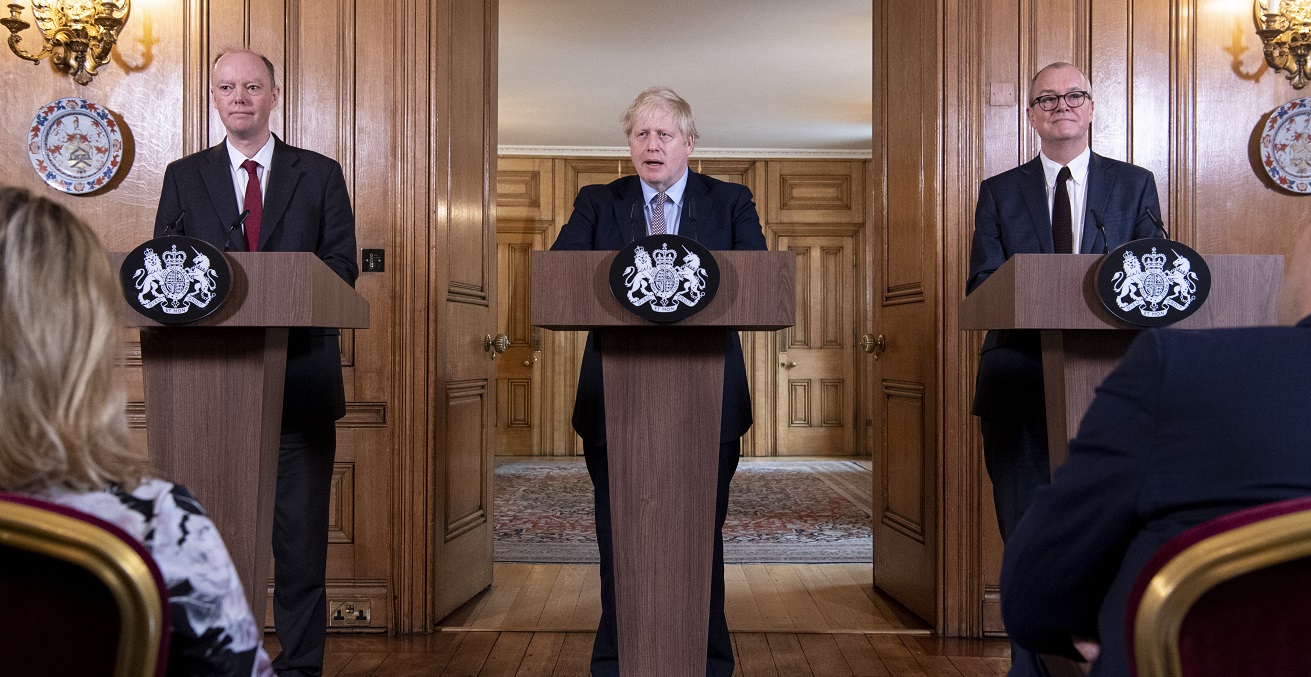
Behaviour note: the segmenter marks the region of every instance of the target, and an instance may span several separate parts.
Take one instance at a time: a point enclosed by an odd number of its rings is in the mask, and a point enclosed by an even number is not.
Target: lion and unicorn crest
[[[186,254],[173,245],[171,249],[158,255],[150,248],[144,249],[144,268],[136,270],[134,277],[135,287],[139,292],[137,299],[143,308],[149,309],[158,306],[165,314],[180,315],[189,311],[192,305],[204,309],[214,297],[217,286],[217,272],[212,269],[209,257],[193,248],[195,256],[190,267],[185,266]]]
[[[700,257],[685,247],[681,265],[676,265],[677,253],[662,242],[661,248],[649,253],[640,245],[634,249],[634,265],[625,267],[623,278],[629,302],[638,307],[649,303],[652,311],[664,313],[675,312],[683,304],[691,307],[696,305],[705,294],[707,272],[701,266]]]
[[[1140,260],[1132,251],[1124,251],[1121,271],[1114,274],[1113,281],[1116,303],[1122,311],[1127,312],[1137,309],[1144,317],[1157,318],[1166,315],[1171,308],[1182,312],[1192,304],[1197,292],[1197,273],[1192,271],[1190,260],[1174,251],[1175,257],[1171,269],[1165,270],[1167,256],[1152,246],[1151,252],[1143,255]]]

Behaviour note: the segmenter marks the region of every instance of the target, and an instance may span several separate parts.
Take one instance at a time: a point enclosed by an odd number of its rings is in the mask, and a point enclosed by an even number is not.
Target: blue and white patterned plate
[[[118,123],[106,108],[99,104],[78,98],[64,98],[49,103],[38,112],[31,125],[27,147],[30,160],[36,172],[51,187],[70,194],[87,194],[101,189],[112,180],[122,164],[123,140]]]

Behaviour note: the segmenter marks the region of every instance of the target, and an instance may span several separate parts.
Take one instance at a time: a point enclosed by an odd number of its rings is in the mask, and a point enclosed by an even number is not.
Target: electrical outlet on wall
[[[329,627],[365,626],[370,624],[371,618],[371,602],[367,600],[333,600],[328,603],[329,621]]]

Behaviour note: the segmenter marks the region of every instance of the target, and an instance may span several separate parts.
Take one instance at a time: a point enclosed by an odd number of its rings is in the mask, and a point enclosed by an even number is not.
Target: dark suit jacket
[[[970,293],[1011,256],[1018,253],[1054,253],[1044,174],[1040,158],[1035,157],[1032,161],[982,181],[977,203],[966,294]],[[1147,211],[1159,216],[1160,210],[1154,178],[1150,171],[1093,153],[1090,157],[1081,253],[1101,253],[1132,240],[1153,236],[1157,229]],[[996,419],[1044,411],[1039,339],[1036,331],[989,331],[982,346],[973,412],[978,415]],[[1105,239],[1096,227],[1095,212],[1106,230]]]
[[[1051,486],[1041,487],[1006,546],[1001,583],[1001,602],[1006,627],[1013,640],[1029,650],[1074,656],[1070,635],[1100,637],[1102,653],[1093,673],[1099,675],[1127,675],[1127,657],[1123,623],[1128,594],[1139,571],[1158,548],[1175,535],[1209,519],[1247,507],[1311,494],[1311,320],[1309,316],[1296,327],[1148,331],[1138,337],[1119,367],[1101,385],[1070,447],[1069,461],[1055,473]]]
[[[679,234],[696,240],[711,250],[766,250],[766,243],[751,192],[745,187],[689,171],[680,218]],[[646,234],[642,192],[638,176],[628,176],[605,185],[586,186],[579,191],[571,218],[561,229],[551,250],[617,250]],[[605,442],[605,416],[600,347],[595,335],[589,334],[582,362],[572,426],[587,443],[597,445]],[[721,443],[740,438],[752,426],[751,406],[741,345],[736,331],[730,331],[727,338],[721,428]]]
[[[259,251],[312,251],[352,287],[357,277],[355,222],[343,173],[338,162],[309,150],[292,147],[276,138],[260,230]],[[246,251],[245,237],[229,230],[241,211],[235,193],[225,142],[180,159],[167,166],[153,232],[158,237],[185,212],[184,224],[170,233],[195,237],[222,249]],[[289,334],[286,383],[284,391],[284,421],[316,421],[330,415],[333,421],[345,414],[345,403],[337,329],[293,329]]]

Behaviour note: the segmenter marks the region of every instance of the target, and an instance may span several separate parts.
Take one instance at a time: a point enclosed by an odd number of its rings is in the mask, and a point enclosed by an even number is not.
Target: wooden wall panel
[[[193,35],[185,24],[184,9],[179,3],[151,7],[135,8],[119,39],[120,58],[105,66],[88,86],[78,85],[51,65],[49,58],[37,65],[18,59],[6,46],[0,54],[0,91],[4,91],[4,104],[0,112],[0,166],[6,167],[0,179],[4,184],[22,187],[66,206],[92,226],[110,250],[126,251],[150,236],[165,164],[181,155],[182,120],[178,113],[182,106],[184,40],[177,38]],[[52,100],[67,97],[83,98],[105,105],[121,122],[125,143],[125,163],[111,187],[91,195],[71,196],[47,187],[32,168],[26,152],[27,134],[37,110]],[[23,46],[33,52],[39,48],[35,28],[25,32]],[[22,15],[31,23],[29,10]]]
[[[552,221],[555,216],[555,196],[551,160],[543,158],[499,158],[498,163],[496,193],[497,225],[523,221]]]
[[[859,163],[834,161],[822,163],[795,161],[772,161],[767,163],[768,188],[769,192],[768,209],[762,216],[771,224],[796,223],[830,224],[835,223],[861,223],[864,219],[864,196],[861,190],[863,178],[859,169]]]
[[[445,457],[444,482],[441,493],[446,504],[443,512],[442,537],[446,542],[487,523],[491,509],[490,496],[485,492],[482,479],[490,459],[481,453],[447,453]],[[445,431],[445,448],[479,450],[487,448],[486,432],[492,428],[485,417],[488,383],[484,380],[449,381],[447,385],[446,408],[449,416]]]

